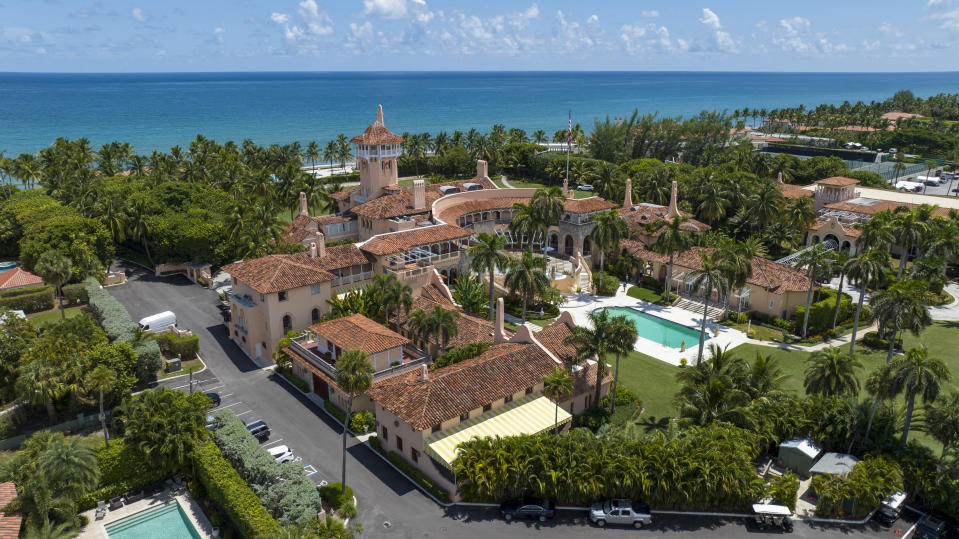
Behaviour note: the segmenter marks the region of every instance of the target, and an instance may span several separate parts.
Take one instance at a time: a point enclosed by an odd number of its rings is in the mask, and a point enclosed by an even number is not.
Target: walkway
[[[752,339],[748,339],[746,343],[787,350],[812,352],[828,348],[839,346],[850,343],[852,334],[850,333],[824,342],[813,345],[804,346],[795,344],[782,343]],[[857,339],[861,339],[867,332],[878,331],[878,324],[873,324],[867,327],[860,327],[857,332]]]
[[[933,320],[952,321],[959,321],[959,283],[950,282],[945,285],[945,290],[954,298],[952,303],[948,305],[933,307],[929,308],[930,315]]]
[[[500,181],[502,182],[505,187],[511,189],[515,188],[509,183],[506,175],[501,175]]]

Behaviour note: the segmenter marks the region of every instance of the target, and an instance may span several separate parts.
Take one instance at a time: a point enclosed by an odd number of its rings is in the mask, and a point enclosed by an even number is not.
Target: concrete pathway
[[[839,346],[850,343],[852,334],[850,333],[821,343],[806,346],[794,344],[790,344],[752,339],[748,339],[746,343],[787,350],[811,352],[833,347]],[[878,331],[878,324],[873,324],[867,327],[860,326],[857,332],[857,339],[861,339],[865,333],[873,331]]]
[[[500,181],[502,182],[505,187],[510,189],[514,188],[508,181],[506,175],[501,175]]]
[[[945,289],[954,299],[951,304],[929,308],[930,315],[934,320],[951,321],[959,321],[959,292],[959,284],[952,282],[946,284]]]

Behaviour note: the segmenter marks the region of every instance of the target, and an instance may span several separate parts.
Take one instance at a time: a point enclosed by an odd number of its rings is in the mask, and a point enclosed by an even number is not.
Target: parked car
[[[888,526],[893,524],[900,516],[907,495],[902,492],[897,492],[892,494],[883,500],[878,511],[876,511],[874,519],[881,523]]]
[[[941,519],[930,516],[928,516],[921,521],[918,525],[914,536],[918,539],[939,539],[945,537],[947,532],[947,524]]]
[[[175,326],[177,321],[175,313],[171,311],[166,311],[161,313],[160,313],[143,318],[138,323],[142,330],[146,332],[161,332],[169,330],[171,326]]]
[[[550,500],[527,498],[510,500],[502,503],[500,509],[501,513],[506,520],[511,520],[515,518],[537,519],[542,522],[555,516],[555,502]]]
[[[899,151],[895,148],[889,148],[888,151],[889,154],[897,154],[898,152]]]
[[[589,514],[589,519],[600,527],[604,527],[608,524],[629,525],[638,528],[653,523],[649,504],[632,501],[628,499],[612,499],[592,504]]]
[[[273,458],[279,463],[289,462],[294,460],[294,455],[292,450],[288,446],[284,445],[280,445],[268,449],[268,451]]]
[[[593,191],[594,189],[593,185],[587,184],[582,184],[578,186],[577,185],[577,190],[582,191]]]
[[[214,407],[219,407],[221,403],[221,399],[218,393],[213,392],[209,392],[204,394],[213,402]]]
[[[246,425],[247,430],[261,443],[270,438],[270,430],[267,424],[262,421],[259,421]]]

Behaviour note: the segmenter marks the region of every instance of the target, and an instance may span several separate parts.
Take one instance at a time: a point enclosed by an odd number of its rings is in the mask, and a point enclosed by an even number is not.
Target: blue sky
[[[934,71],[959,69],[959,0],[807,0],[800,2],[710,0],[706,3],[675,0],[669,2],[642,0],[563,1],[319,0],[123,0],[0,0],[0,71],[107,72],[172,71],[341,70],[551,70],[555,69],[825,71]]]

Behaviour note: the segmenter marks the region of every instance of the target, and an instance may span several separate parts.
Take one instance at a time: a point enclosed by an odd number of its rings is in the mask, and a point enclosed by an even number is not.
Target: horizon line
[[[453,74],[484,73],[629,73],[634,74],[647,73],[651,74],[672,73],[750,74],[850,75],[944,74],[959,73],[959,70],[901,71],[824,71],[746,70],[725,69],[707,70],[658,69],[648,70],[614,69],[499,69],[477,70],[435,70],[413,69],[363,70],[348,69],[312,70],[211,70],[175,71],[0,71],[0,75],[151,75],[174,74],[332,74],[341,73],[364,74],[405,73],[428,73],[432,74],[447,73]]]

